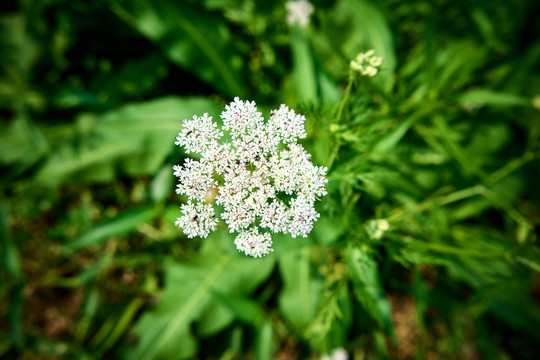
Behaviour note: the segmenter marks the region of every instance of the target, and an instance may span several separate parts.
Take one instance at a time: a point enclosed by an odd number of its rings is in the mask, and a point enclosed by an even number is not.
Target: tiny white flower
[[[192,152],[205,154],[217,145],[217,140],[223,136],[223,133],[217,129],[217,123],[212,121],[212,117],[206,113],[199,117],[194,115],[192,120],[184,120],[182,132],[178,134],[175,144],[183,147],[188,154]]]
[[[294,109],[289,109],[286,105],[282,104],[278,110],[273,110],[270,115],[270,118],[268,123],[269,129],[272,132],[282,141],[286,143],[296,142],[298,137],[301,139],[306,137],[306,133],[304,128],[305,116],[295,113]]]
[[[210,191],[210,190],[218,185],[216,180],[212,178],[213,169],[211,165],[205,162],[200,162],[189,158],[185,160],[184,166],[181,167],[177,165],[173,166],[174,171],[174,175],[178,177],[179,183],[175,193],[185,195],[196,200],[202,201]]]
[[[319,218],[320,214],[315,211],[314,204],[315,199],[309,199],[306,197],[300,195],[290,201],[290,206],[292,218],[288,231],[292,237],[302,236],[307,238],[307,234],[312,230],[314,222]]]
[[[183,166],[175,165],[173,170],[179,181],[176,192],[187,197],[189,201],[181,207],[183,214],[176,222],[188,237],[205,237],[216,228],[217,222],[212,204],[207,203],[209,198],[224,209],[220,215],[231,233],[238,232],[235,242],[238,249],[251,256],[260,257],[272,251],[271,233],[290,233],[292,237],[307,236],[320,215],[315,211],[314,204],[317,198],[326,195],[325,185],[327,168],[313,165],[311,157],[296,140],[306,137],[304,126],[305,117],[284,105],[272,112],[267,123],[257,109],[255,102],[242,101],[237,96],[221,114],[223,125],[221,130],[208,114],[183,121],[183,128],[176,139],[176,144],[184,148],[186,153],[197,152],[201,154],[201,160],[186,159]],[[260,228],[268,231],[259,232]]]
[[[207,237],[211,231],[215,231],[218,221],[215,217],[214,208],[209,204],[203,202],[195,203],[189,202],[181,205],[183,216],[176,220],[175,225],[183,228],[185,234],[190,238],[197,236],[202,237]]]
[[[389,222],[385,219],[375,219],[368,221],[365,225],[365,227],[367,231],[369,236],[373,239],[377,240],[381,239],[384,233],[390,229],[390,227]]]
[[[255,227],[248,230],[245,230],[239,233],[235,240],[235,244],[238,250],[246,253],[247,255],[255,257],[261,257],[273,251],[271,247],[272,243],[270,233],[265,233],[259,234],[259,230]]]
[[[350,66],[352,70],[358,72],[363,76],[373,77],[379,72],[379,68],[382,64],[382,57],[375,56],[375,50],[371,49],[365,53],[358,54],[356,58],[350,62]]]
[[[300,27],[304,27],[308,25],[310,21],[310,18],[314,10],[313,5],[309,1],[305,0],[297,0],[293,1],[289,1],[286,3],[287,15],[287,21],[289,25],[299,25]]]

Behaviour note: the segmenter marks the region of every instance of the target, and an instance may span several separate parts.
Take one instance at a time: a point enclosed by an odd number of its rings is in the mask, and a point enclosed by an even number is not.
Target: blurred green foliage
[[[8,359],[276,359],[315,358],[343,347],[352,359],[479,359],[535,358],[540,340],[540,254],[537,225],[540,221],[540,145],[540,25],[535,16],[540,10],[536,0],[484,1],[313,0],[315,11],[310,25],[303,29],[286,25],[285,1],[179,0],[22,0],[1,2],[0,20],[0,357]],[[247,258],[235,250],[232,237],[223,227],[206,239],[188,239],[173,225],[181,202],[175,194],[172,167],[186,156],[173,145],[182,119],[207,112],[215,117],[234,96],[256,101],[265,110],[284,102],[307,116],[308,137],[304,144],[316,164],[329,167],[328,195],[318,204],[321,216],[309,238],[274,237],[275,252],[262,259]],[[373,80],[350,73],[349,62],[360,52],[373,48],[383,59],[383,69]]]

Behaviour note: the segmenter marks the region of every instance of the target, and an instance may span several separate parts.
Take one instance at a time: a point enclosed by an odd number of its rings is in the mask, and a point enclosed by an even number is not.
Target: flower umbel
[[[377,240],[381,239],[385,232],[390,229],[390,225],[389,222],[385,219],[376,219],[368,221],[365,225],[365,227],[369,236],[373,239]]]
[[[289,1],[286,3],[287,15],[287,21],[289,25],[298,25],[301,27],[305,27],[309,24],[311,16],[314,10],[313,5],[309,1],[305,0],[296,0],[294,1]]]
[[[378,72],[379,68],[382,64],[382,57],[375,56],[375,50],[371,49],[365,53],[359,53],[355,59],[351,61],[350,66],[353,71],[358,71],[362,76],[374,77]]]
[[[327,168],[313,165],[311,157],[296,140],[306,137],[304,126],[305,117],[284,105],[270,113],[269,120],[265,121],[254,102],[243,101],[236,97],[221,114],[223,125],[221,130],[208,114],[183,120],[183,129],[176,138],[176,144],[184,148],[187,153],[200,153],[200,160],[186,159],[183,165],[174,165],[173,170],[179,181],[176,192],[187,197],[188,201],[181,207],[183,216],[177,219],[176,223],[188,237],[207,237],[210,232],[216,229],[218,221],[213,205],[207,201],[212,198],[222,209],[220,216],[227,226],[229,231],[238,233],[235,242],[237,249],[252,257],[261,257],[272,251],[271,233],[282,233],[306,237],[320,215],[313,208],[317,198],[326,195],[325,185]]]

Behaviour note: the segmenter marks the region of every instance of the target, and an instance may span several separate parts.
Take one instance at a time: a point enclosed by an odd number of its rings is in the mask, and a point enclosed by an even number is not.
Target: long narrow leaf
[[[104,223],[100,224],[84,234],[73,243],[65,247],[72,250],[79,250],[91,246],[100,244],[112,237],[122,235],[135,229],[142,224],[151,220],[156,216],[159,209],[152,206],[147,206],[129,210]]]

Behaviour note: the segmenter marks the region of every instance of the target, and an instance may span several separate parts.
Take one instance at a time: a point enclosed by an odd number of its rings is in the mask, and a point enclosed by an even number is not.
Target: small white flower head
[[[178,177],[179,182],[175,193],[185,195],[190,198],[201,201],[205,198],[212,188],[217,187],[217,182],[212,177],[213,169],[210,163],[202,162],[187,158],[183,167],[176,165],[173,167],[174,175]]]
[[[182,204],[181,208],[183,216],[176,220],[175,225],[181,227],[186,235],[190,238],[197,236],[202,237],[207,237],[211,231],[215,231],[218,221],[215,217],[214,208],[209,204],[201,202],[195,204],[188,200],[187,204]]]
[[[297,25],[301,27],[305,27],[309,24],[311,15],[314,11],[314,7],[309,1],[305,0],[295,0],[286,2],[287,16],[287,21],[290,26]]]
[[[200,117],[194,116],[192,120],[184,120],[182,132],[177,136],[175,144],[185,148],[185,152],[189,154],[192,152],[205,154],[217,145],[217,140],[224,134],[217,130],[217,124],[211,120],[213,118],[206,113]]]
[[[335,348],[331,353],[330,355],[326,354],[321,357],[321,360],[348,360],[348,355],[345,349],[341,348]]]
[[[378,73],[379,69],[382,64],[382,57],[375,56],[375,50],[372,49],[366,52],[358,54],[356,58],[350,62],[350,66],[353,71],[358,72],[363,76],[374,77]]]
[[[205,237],[217,227],[217,221],[211,200],[222,208],[220,215],[231,233],[238,233],[235,242],[237,249],[253,257],[261,257],[272,251],[271,233],[282,233],[306,237],[310,232],[319,216],[314,207],[315,201],[326,194],[325,186],[327,168],[316,166],[310,161],[311,157],[296,140],[306,137],[304,126],[305,117],[284,105],[271,112],[269,119],[265,121],[254,102],[243,101],[236,97],[221,114],[223,125],[221,130],[208,114],[183,121],[183,128],[176,139],[176,144],[184,148],[187,152],[199,152],[201,160],[186,159],[183,165],[174,165],[173,170],[179,181],[176,192],[187,197],[188,201],[181,207],[183,215],[175,222],[188,237]]]
[[[260,234],[257,227],[255,227],[245,230],[239,233],[234,242],[238,250],[245,252],[246,255],[252,256],[256,258],[261,257],[273,251],[272,247],[271,249],[272,242],[270,233],[267,232]]]
[[[286,105],[282,104],[278,110],[273,110],[270,115],[270,120],[268,125],[273,133],[283,142],[288,143],[296,142],[298,137],[301,139],[306,137],[304,126],[305,118],[303,115],[295,113],[294,109],[289,109]]]
[[[375,219],[367,222],[365,225],[366,230],[369,236],[373,239],[377,240],[381,239],[385,232],[389,230],[390,228],[389,222],[385,219]]]

